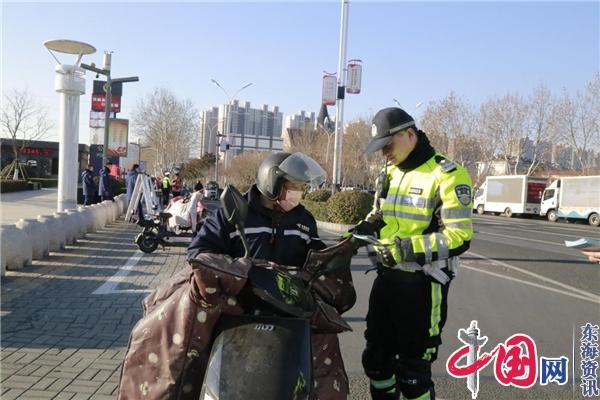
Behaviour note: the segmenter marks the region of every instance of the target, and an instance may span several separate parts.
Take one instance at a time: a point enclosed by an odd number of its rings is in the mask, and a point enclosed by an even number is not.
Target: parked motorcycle
[[[135,237],[135,242],[143,253],[151,253],[157,249],[160,244],[163,248],[180,243],[189,244],[190,240],[194,237],[206,215],[206,210],[203,206],[201,211],[198,215],[198,223],[195,230],[190,226],[171,226],[174,224],[169,224],[169,220],[173,218],[173,214],[168,209],[164,212],[160,212],[156,217],[138,222],[139,225],[143,227],[143,231]],[[184,202],[189,201],[189,195],[182,201]],[[179,219],[189,223],[184,217]]]

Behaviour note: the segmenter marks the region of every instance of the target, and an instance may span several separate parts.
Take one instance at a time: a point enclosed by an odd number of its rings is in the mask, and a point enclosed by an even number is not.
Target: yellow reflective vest
[[[467,250],[473,235],[472,220],[472,182],[467,170],[438,153],[414,169],[404,172],[396,166],[388,166],[381,176],[387,182],[387,192],[385,196],[377,200],[385,225],[380,231],[380,241],[387,245],[396,263],[407,262],[416,262],[422,265],[456,256]],[[376,205],[370,216],[378,210]]]

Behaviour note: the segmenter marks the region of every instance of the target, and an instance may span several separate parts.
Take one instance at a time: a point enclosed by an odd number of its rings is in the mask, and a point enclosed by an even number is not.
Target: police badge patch
[[[455,192],[458,199],[460,203],[466,206],[468,206],[471,202],[471,188],[467,185],[457,185],[455,188]]]

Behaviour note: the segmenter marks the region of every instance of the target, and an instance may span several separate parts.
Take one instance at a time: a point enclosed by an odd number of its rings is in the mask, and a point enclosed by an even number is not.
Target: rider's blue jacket
[[[285,213],[264,207],[260,202],[260,192],[256,186],[252,186],[250,190],[244,196],[249,203],[248,215],[245,224],[245,233],[250,251],[250,257],[268,260],[283,265],[302,266],[310,249],[320,250],[326,247],[317,232],[316,220],[301,204]],[[242,242],[235,228],[226,221],[221,208],[208,217],[188,248],[188,259],[194,258],[197,254],[205,252],[227,254],[234,258],[244,256],[244,251]]]

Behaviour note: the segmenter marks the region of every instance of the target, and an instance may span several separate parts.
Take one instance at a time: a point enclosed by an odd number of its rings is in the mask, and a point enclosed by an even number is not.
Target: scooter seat
[[[159,218],[164,218],[168,219],[172,217],[172,214],[167,212],[160,212],[159,214]]]

